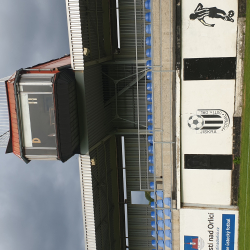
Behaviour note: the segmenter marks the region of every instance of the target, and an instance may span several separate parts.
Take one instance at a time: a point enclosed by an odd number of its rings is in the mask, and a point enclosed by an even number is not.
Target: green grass
[[[241,166],[240,173],[239,200],[239,211],[240,215],[239,232],[239,250],[250,249],[250,152],[249,154],[250,148],[250,94],[250,5],[247,5],[246,26],[246,37],[245,64],[244,87],[244,100],[243,117],[242,128],[241,151],[241,158],[240,162]]]

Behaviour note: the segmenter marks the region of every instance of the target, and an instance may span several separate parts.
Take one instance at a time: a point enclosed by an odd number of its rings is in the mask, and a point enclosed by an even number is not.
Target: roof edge
[[[67,21],[68,31],[69,43],[71,59],[71,65],[73,70],[84,70],[84,53],[86,54],[87,53],[86,49],[84,49],[82,42],[82,35],[80,15],[80,7],[79,0],[77,0],[72,3],[72,1],[68,0],[66,0],[66,5]],[[72,21],[74,21],[74,23],[72,26]]]
[[[96,243],[95,220],[94,209],[92,182],[91,164],[89,155],[79,155],[79,169],[80,179],[81,193],[82,207],[84,234],[85,249],[88,250],[97,250]]]

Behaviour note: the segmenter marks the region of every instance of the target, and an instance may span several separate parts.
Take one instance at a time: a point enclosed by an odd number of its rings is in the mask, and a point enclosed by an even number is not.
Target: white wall
[[[217,57],[236,57],[236,41],[237,23],[237,19],[238,1],[234,0],[191,0],[182,1],[182,54],[183,58]],[[205,22],[216,25],[213,27],[209,27],[205,26],[197,20],[190,20],[189,15],[193,13],[199,3],[203,3],[203,8],[208,7],[216,7],[219,9],[224,10],[227,14],[229,10],[234,10],[234,22],[226,21],[221,19],[205,17]]]
[[[234,96],[235,80],[213,80],[207,81],[183,81],[182,86],[181,124],[182,148],[182,154],[232,154],[232,137],[233,123],[234,101]],[[188,120],[191,115],[197,114],[199,109],[220,110],[224,110],[229,115],[230,121],[229,127],[222,131],[212,134],[201,134],[199,131],[193,130],[188,126]]]
[[[182,193],[183,197],[182,201],[185,203],[201,204],[222,205],[230,205],[231,201],[231,170],[200,170],[186,169],[188,170],[183,170],[182,175],[183,182],[182,183],[182,188],[183,186]]]
[[[186,203],[213,204],[218,205],[216,204],[230,205],[231,201],[231,170],[202,170],[184,169],[184,154],[232,154],[233,127],[234,97],[234,88],[235,80],[205,81],[184,81],[182,85],[182,113],[181,117],[182,159],[182,201]],[[217,133],[204,134],[199,131],[193,130],[188,126],[188,119],[193,114],[197,114],[197,110],[201,109],[212,109],[224,110],[228,115],[230,120],[229,125],[224,131],[213,131]]]
[[[184,169],[184,154],[232,154],[233,128],[234,96],[235,84],[235,80],[210,80],[184,81],[183,76],[184,72],[182,68],[181,97],[181,151],[182,171],[181,175],[182,181],[182,202],[199,204],[230,205],[231,201],[231,170],[202,170]],[[237,18],[238,2],[235,0],[222,1],[222,0],[204,0],[197,1],[192,0],[182,1],[182,65],[185,58],[233,57],[236,57]],[[211,131],[193,130],[188,126],[189,117],[195,114],[198,114],[201,109],[210,110],[222,110],[226,112],[230,120],[229,124],[225,125],[224,129]],[[226,21],[221,19],[205,17],[204,21],[210,24],[215,24],[214,27],[204,26],[198,19],[194,20],[190,20],[190,14],[193,13],[199,3],[205,8],[216,7],[228,13],[229,9],[234,11],[234,22]]]

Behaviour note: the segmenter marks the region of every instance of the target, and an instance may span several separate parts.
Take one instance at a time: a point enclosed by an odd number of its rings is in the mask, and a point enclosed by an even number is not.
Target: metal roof
[[[71,65],[74,70],[84,70],[84,50],[82,42],[82,35],[81,26],[80,11],[79,0],[66,0],[67,21],[68,25],[68,32],[70,49],[71,59]]]
[[[90,157],[87,155],[80,155],[79,158],[79,167],[80,177],[82,208],[83,220],[84,230],[84,234],[85,250],[96,250],[96,238],[95,229],[94,208],[93,199],[92,182],[91,165],[90,161]]]

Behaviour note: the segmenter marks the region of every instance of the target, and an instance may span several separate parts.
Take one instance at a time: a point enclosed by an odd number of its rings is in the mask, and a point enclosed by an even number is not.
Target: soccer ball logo
[[[189,127],[194,130],[198,130],[202,128],[204,124],[204,120],[202,116],[198,115],[193,115],[189,117],[188,124]]]

